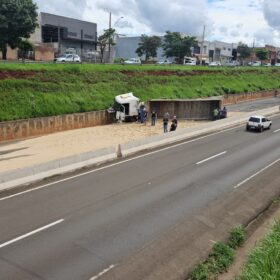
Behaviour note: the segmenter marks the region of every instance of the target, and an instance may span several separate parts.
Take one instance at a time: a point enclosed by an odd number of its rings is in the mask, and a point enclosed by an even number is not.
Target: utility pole
[[[254,57],[255,59],[255,39],[253,39],[253,49],[252,47],[253,50],[251,58],[251,65]]]
[[[83,49],[83,29],[81,29],[81,63],[82,63]]]
[[[109,64],[111,61],[111,38],[109,38]],[[111,11],[109,14],[109,30],[111,30]]]
[[[203,31],[202,40],[200,50],[200,65],[202,65],[202,58],[204,45],[205,33],[205,28],[206,28],[204,24]]]

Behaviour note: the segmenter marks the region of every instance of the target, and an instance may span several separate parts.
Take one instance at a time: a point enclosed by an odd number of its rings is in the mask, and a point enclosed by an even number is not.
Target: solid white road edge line
[[[277,163],[280,162],[280,158],[278,159],[265,167],[260,170],[246,179],[241,182],[235,186],[234,185],[234,189],[237,189],[238,188],[247,182],[261,173]]]
[[[199,165],[213,159],[221,156],[227,153],[227,151],[222,152],[220,153],[215,155],[203,160],[196,163],[196,165]]]
[[[33,231],[16,238],[2,244],[0,244],[0,248],[2,248],[7,246],[11,244],[21,240],[35,234],[47,229],[56,225],[63,222],[64,220],[65,219],[61,219],[57,221],[40,228],[37,229]]]
[[[280,129],[278,129],[274,131],[272,132],[275,133],[280,132]]]
[[[125,163],[141,158],[167,150],[200,140],[216,135],[229,131],[230,131],[242,126],[241,124],[240,126],[238,126],[221,131],[217,132],[197,138],[184,142],[177,144],[164,148],[142,155],[138,156],[119,162],[89,171],[76,175],[60,180],[50,183],[34,188],[8,196],[1,198],[0,197],[0,201],[6,200],[15,197],[35,191],[60,183],[64,182],[93,173],[112,167]]]
[[[115,265],[110,265],[109,267],[105,269],[101,272],[95,276],[94,276],[88,280],[96,280],[97,279],[111,270],[115,267],[117,266]]]

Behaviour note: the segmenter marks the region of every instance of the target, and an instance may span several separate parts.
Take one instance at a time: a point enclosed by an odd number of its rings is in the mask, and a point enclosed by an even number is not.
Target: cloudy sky
[[[153,34],[162,35],[166,30],[183,32],[190,35],[201,36],[203,31],[203,24],[206,28],[207,40],[222,40],[228,42],[237,42],[242,41],[252,46],[254,39],[257,45],[272,44],[280,46],[280,0],[171,0],[65,0],[36,0],[40,11],[48,12],[61,15],[94,22],[98,24],[98,29],[99,33],[108,28],[109,16],[109,12],[112,11],[112,24],[118,33],[128,36],[145,34],[149,35]]]

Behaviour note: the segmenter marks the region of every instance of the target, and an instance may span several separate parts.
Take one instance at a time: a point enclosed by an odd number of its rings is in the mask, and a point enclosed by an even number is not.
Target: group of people
[[[163,121],[163,127],[164,133],[167,133],[168,131],[168,125],[169,119],[170,117],[168,112],[164,114]],[[169,130],[170,132],[175,131],[176,131],[178,125],[178,121],[176,116],[173,116],[173,117],[171,121],[171,125]]]
[[[213,120],[216,120],[220,119],[227,118],[227,109],[224,105],[223,109],[215,108],[213,111]]]
[[[170,116],[168,112],[164,114],[163,121],[163,129],[164,133],[167,133],[168,131],[173,132],[171,131],[176,131],[178,125],[178,121],[176,116],[173,116],[172,120],[171,118],[171,124],[169,130],[168,129],[168,125],[170,118]],[[143,123],[141,124],[146,124],[148,116],[148,113],[145,107],[143,106],[142,108],[140,107],[138,115],[138,122]],[[155,126],[156,124],[157,118],[157,114],[156,110],[153,110],[151,113],[150,118],[151,116],[151,126]]]

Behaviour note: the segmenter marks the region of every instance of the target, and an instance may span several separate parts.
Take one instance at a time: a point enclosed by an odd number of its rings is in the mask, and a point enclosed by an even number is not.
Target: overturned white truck
[[[140,102],[139,98],[135,97],[132,92],[124,94],[120,95],[119,95],[115,97],[114,109],[116,114],[116,119],[120,121],[136,121],[138,117],[139,107]]]

